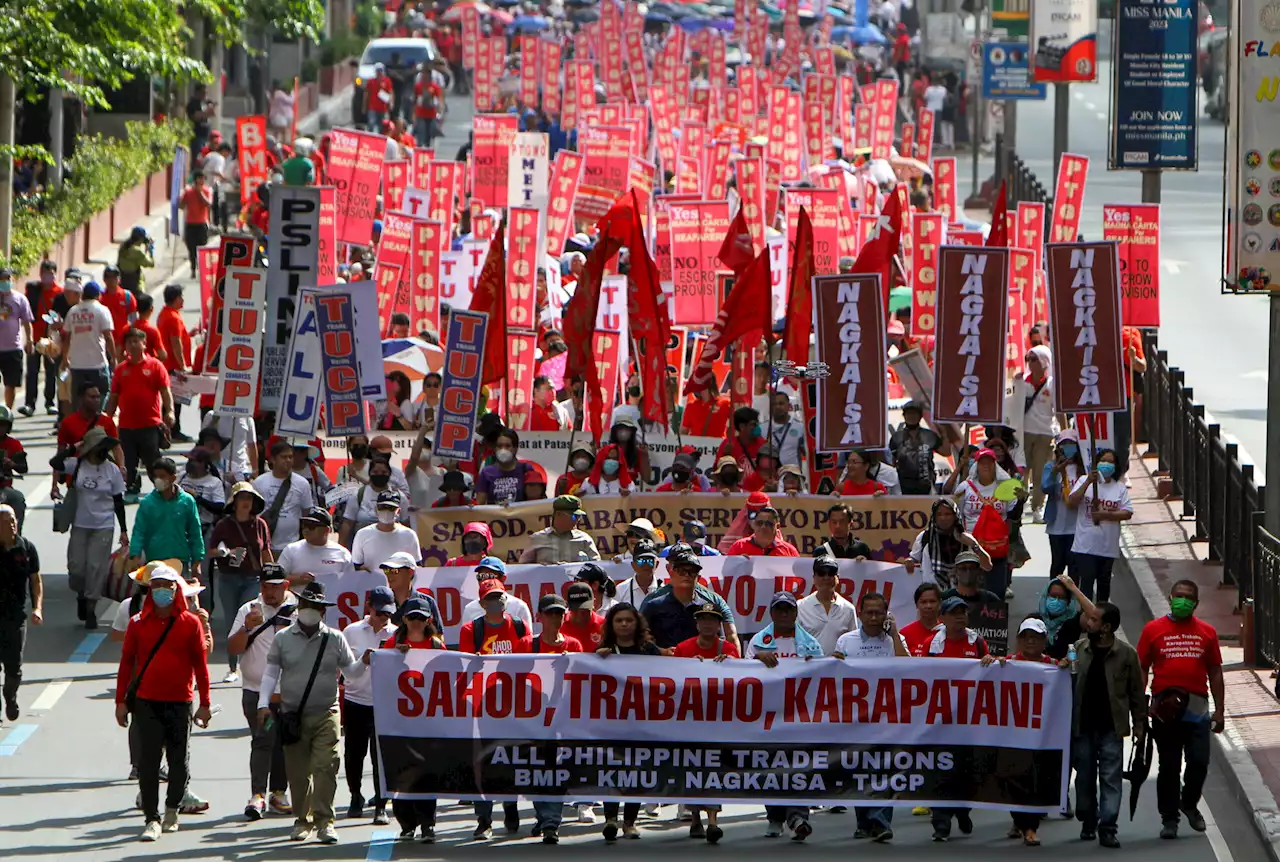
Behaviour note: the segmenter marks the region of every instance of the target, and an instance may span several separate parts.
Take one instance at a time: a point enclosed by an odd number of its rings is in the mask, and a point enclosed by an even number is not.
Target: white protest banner
[[[409,186],[404,192],[399,212],[413,218],[426,218],[430,210],[430,192]]]
[[[299,288],[317,285],[319,269],[321,192],[317,187],[274,186],[269,201],[271,231],[270,266],[266,271],[266,331],[262,361],[261,404],[263,410],[276,410],[280,405],[286,371],[288,345],[293,332]]]
[[[546,213],[549,199],[549,148],[548,137],[545,133],[523,132],[516,134],[510,151],[507,179],[508,206],[531,208]]]
[[[735,616],[734,623],[739,634],[755,633],[769,623],[768,603],[775,592],[786,591],[802,597],[813,591],[811,558],[717,556],[702,558],[701,583],[725,599]],[[877,592],[886,596],[897,619],[905,622],[915,618],[913,591],[923,580],[922,570],[910,575],[902,565],[890,562],[839,560],[840,576],[838,591],[853,603],[864,593]],[[418,568],[414,587],[435,597],[446,629],[444,636],[446,643],[457,644],[463,606],[478,598],[478,585],[473,566]],[[565,594],[582,563],[564,565],[508,564],[505,582],[507,591],[535,608],[543,594]],[[606,561],[600,563],[612,580],[619,583],[634,576],[630,564]],[[668,575],[665,564],[659,565],[658,578],[664,583]]]
[[[227,271],[223,309],[222,353],[213,411],[219,415],[250,417],[254,415],[258,393],[262,360],[262,310],[267,294],[267,271],[246,267],[231,267]]]
[[[466,309],[470,306],[476,282],[482,269],[489,247],[489,241],[462,240],[460,251],[444,250],[441,255],[440,274],[440,302],[454,309]]]
[[[328,626],[340,631],[350,624],[361,620],[364,615],[364,605],[369,591],[378,586],[388,586],[386,576],[379,570],[369,572],[353,568],[346,572],[335,576],[320,575],[315,580],[324,586],[326,599],[337,603],[327,608],[325,621]]]
[[[370,661],[383,797],[406,798],[650,801],[719,804],[956,806],[1044,812],[1066,803],[1073,677],[1054,666],[1028,662],[985,667],[975,660],[927,658],[858,661],[781,659],[773,669],[752,660],[707,661],[585,654],[481,656],[438,650],[378,650]]]

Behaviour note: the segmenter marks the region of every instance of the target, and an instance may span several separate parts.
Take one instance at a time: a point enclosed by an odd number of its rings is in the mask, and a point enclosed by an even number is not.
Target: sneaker
[[[1207,827],[1205,819],[1196,807],[1188,809],[1184,808],[1182,812],[1187,819],[1188,824],[1194,831],[1204,833]],[[16,720],[16,709],[14,714],[10,715],[10,720]]]
[[[315,838],[322,844],[331,845],[338,843],[340,838],[331,822],[320,827]]]
[[[932,835],[932,842],[941,843],[949,841],[949,834],[938,831],[934,831]]]
[[[775,838],[781,836],[783,829],[783,824],[773,821],[769,821],[767,825],[765,836],[767,838]]]
[[[268,801],[268,809],[272,814],[287,815],[292,813],[292,808],[286,793],[282,791],[270,793]]]
[[[681,822],[689,822],[693,820],[693,815],[688,805],[684,804],[679,804],[677,807],[677,819]]]
[[[1176,839],[1178,836],[1178,822],[1165,822],[1160,830],[1159,837],[1162,839]]]
[[[1121,845],[1115,833],[1102,833],[1099,837],[1099,842],[1100,846],[1112,849],[1119,849]]]
[[[853,836],[856,841],[873,837],[871,831],[861,828],[857,828]]]
[[[599,821],[593,810],[593,806],[589,803],[584,803],[577,806],[577,823],[594,824]]]
[[[129,781],[136,781],[138,778],[138,771],[136,766],[132,766],[128,778]]]
[[[179,827],[178,820],[179,809],[166,808],[161,826],[163,832],[168,833],[177,832]]]
[[[249,821],[256,821],[262,819],[265,813],[266,803],[264,796],[260,794],[256,794],[251,797],[243,812]]]
[[[792,840],[795,842],[803,842],[813,831],[811,826],[808,821],[795,818],[797,822],[792,826],[793,832]]]
[[[434,844],[435,838],[435,831],[433,826],[426,826],[422,828],[422,835],[420,839],[421,844],[429,845]]]
[[[931,816],[931,811],[928,807],[920,806],[916,806],[911,809],[911,814],[918,817],[923,816]]]
[[[171,432],[171,440],[175,442],[184,442],[182,443],[192,442],[192,438],[188,435],[179,431]]]
[[[706,831],[703,825],[700,821],[695,821],[690,827],[688,837],[692,839],[706,839]]]
[[[492,824],[491,820],[479,820],[476,828],[473,832],[472,840],[489,840],[492,836]]]
[[[398,840],[405,841],[410,841],[414,839],[416,834],[416,828],[411,827],[400,831],[398,838]]]
[[[519,833],[520,827],[520,821],[518,815],[509,815],[504,818],[504,829],[507,835],[514,835]]]
[[[183,814],[191,814],[202,813],[208,810],[210,806],[209,802],[188,791],[184,796],[178,810]]]
[[[168,782],[168,773],[167,766],[162,764],[159,769],[159,778],[161,782]]]
[[[548,827],[542,831],[542,843],[547,844],[554,845],[559,843],[558,830],[554,827]]]
[[[1042,506],[1036,509],[1033,514],[1033,524],[1045,524],[1045,512],[1043,504]]]
[[[1098,834],[1095,827],[1086,825],[1087,826],[1082,826],[1080,833],[1080,840],[1085,841],[1092,841],[1098,838]]]
[[[971,834],[974,828],[970,813],[966,811],[956,813],[956,822],[961,832],[966,835]]]
[[[1011,601],[1014,599],[1015,595],[1014,591],[1011,585],[1006,588],[1004,595],[1006,601]]]
[[[616,820],[606,820],[602,833],[605,841],[611,843],[616,840],[619,829]]]
[[[236,670],[230,670],[222,677],[221,682],[227,684],[235,683],[239,681],[240,677]]]
[[[878,843],[886,843],[892,840],[894,836],[893,830],[888,827],[883,827],[873,836],[873,840]]]
[[[58,410],[55,406],[51,405],[46,405],[45,410],[47,415],[52,416],[58,415]]]
[[[362,817],[364,812],[364,801],[363,797],[357,795],[352,797],[346,815],[350,819],[357,819]]]
[[[644,815],[655,818],[659,816],[660,805],[657,803],[643,803],[641,810]]]
[[[833,814],[838,814],[847,813],[849,807],[842,805],[835,805],[830,807],[829,812]]]
[[[36,412],[33,406],[25,406],[19,408],[17,412],[21,415],[25,417],[30,417]]]
[[[96,609],[91,606],[89,607],[85,620],[85,630],[97,630],[99,623],[96,613]]]
[[[87,600],[82,595],[78,596],[76,601],[77,609],[77,617],[79,621],[85,621],[87,614]]]
[[[380,805],[375,808],[373,819],[373,825],[378,826],[384,826],[389,824],[389,818],[384,805]]]
[[[295,825],[290,835],[290,841],[301,842],[309,840],[313,833],[313,829],[310,824],[304,823]]]
[[[707,827],[706,834],[706,839],[709,844],[716,845],[723,835],[723,830],[717,825],[712,825]]]
[[[622,833],[625,838],[634,840],[638,840],[641,836],[636,826],[632,823],[624,823],[622,827]]]
[[[134,808],[137,810],[141,810],[142,808],[141,794],[139,790],[135,797]]]
[[[148,821],[145,826],[139,840],[143,842],[154,842],[161,836],[161,825],[159,821]]]

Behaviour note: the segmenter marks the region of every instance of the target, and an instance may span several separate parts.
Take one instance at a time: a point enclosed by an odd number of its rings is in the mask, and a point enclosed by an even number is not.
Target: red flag
[[[996,201],[993,209],[991,225],[985,247],[1008,247],[1006,180],[1002,180]]]
[[[890,194],[873,230],[859,253],[851,272],[859,274],[880,274],[885,309],[889,308],[889,293],[892,281],[892,262],[899,250],[902,225],[902,210],[900,194]]]
[[[788,288],[786,321],[783,339],[786,358],[798,366],[805,366],[809,360],[810,337],[812,332],[812,304],[811,281],[814,275],[813,244],[813,227],[807,211],[802,207],[799,213],[796,234],[795,259],[791,266],[790,283]]]
[[[563,336],[568,347],[564,376],[567,381],[581,376],[585,383],[584,393],[595,397],[594,403],[603,411],[606,407],[598,369],[592,349],[603,274],[606,264],[630,236],[631,221],[635,216],[631,197],[623,195],[597,224],[598,239],[588,255],[573,296],[563,309]],[[607,427],[607,417],[602,416],[598,427]]]
[[[685,396],[691,396],[704,389],[716,387],[714,363],[735,340],[742,339],[742,346],[750,351],[764,334],[772,340],[771,301],[771,281],[769,263],[769,249],[765,248],[739,275],[733,289],[723,302],[709,337],[703,341],[698,361],[685,387]]]
[[[637,363],[642,380],[643,398],[641,405],[642,416],[669,429],[670,406],[667,399],[666,382],[666,350],[671,328],[669,312],[656,265],[650,256],[639,216],[640,208],[636,190],[631,188],[633,215],[629,240],[630,262],[628,285],[628,318],[631,335],[636,345]]]
[[[506,289],[504,243],[505,223],[500,225],[490,244],[488,253],[477,281],[469,309],[488,313],[489,319],[484,350],[483,384],[490,385],[504,381],[508,372],[506,325]]]
[[[738,213],[730,225],[718,254],[719,260],[737,275],[752,263],[755,257],[753,242],[745,216],[745,207],[739,207]]]

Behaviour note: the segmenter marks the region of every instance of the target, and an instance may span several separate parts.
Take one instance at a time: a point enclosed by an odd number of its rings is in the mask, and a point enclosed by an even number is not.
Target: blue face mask
[[[7,293],[11,292],[12,287],[12,283],[8,281],[0,281],[0,293]]]
[[[606,459],[603,463],[603,471],[606,475],[611,476],[615,475],[619,469],[619,461],[614,459]]]
[[[1115,471],[1115,465],[1109,462],[1103,462],[1096,465],[1096,469],[1100,477],[1105,480],[1111,479]]]
[[[175,593],[174,589],[168,588],[156,588],[151,591],[151,596],[156,606],[163,608],[171,606],[175,597]]]
[[[1058,615],[1062,613],[1067,609],[1068,603],[1065,599],[1054,597],[1049,597],[1046,602],[1046,610],[1052,615]]]
[[[1074,443],[1065,443],[1062,447],[1062,451],[1064,456],[1069,459],[1074,459],[1078,454],[1078,446]]]

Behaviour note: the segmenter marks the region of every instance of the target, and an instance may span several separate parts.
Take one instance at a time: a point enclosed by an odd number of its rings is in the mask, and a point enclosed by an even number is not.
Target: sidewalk
[[[1123,528],[1123,566],[1129,570],[1142,593],[1148,620],[1168,611],[1167,595],[1174,582],[1184,579],[1194,581],[1201,589],[1197,615],[1217,628],[1223,652],[1226,695],[1224,732],[1213,737],[1238,802],[1251,816],[1258,831],[1269,849],[1270,859],[1280,861],[1280,717],[1280,701],[1275,697],[1269,669],[1256,670],[1246,665],[1240,638],[1242,617],[1236,612],[1237,592],[1234,586],[1222,584],[1222,565],[1205,560],[1204,545],[1189,541],[1195,523],[1181,520],[1182,500],[1166,501],[1159,496],[1154,472],[1157,460],[1153,457],[1133,459],[1130,474],[1135,515]]]

